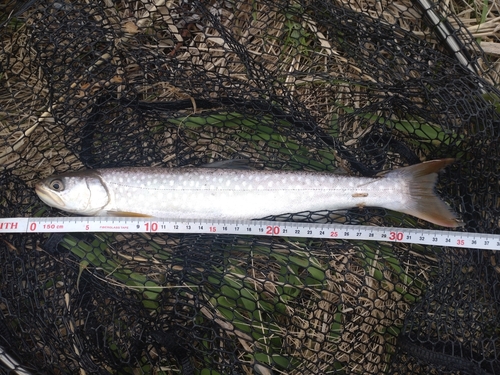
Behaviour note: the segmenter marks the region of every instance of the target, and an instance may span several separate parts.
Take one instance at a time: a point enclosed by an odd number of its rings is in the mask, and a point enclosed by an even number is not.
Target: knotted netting
[[[229,159],[246,159],[253,168],[342,172],[358,176],[374,176],[382,171],[437,158],[456,158],[456,162],[440,174],[437,191],[466,224],[459,231],[499,234],[499,146],[500,106],[498,50],[500,9],[499,3],[471,1],[432,2],[427,0],[217,1],[39,1],[0,3],[0,217],[69,216],[40,202],[33,188],[37,180],[56,173],[94,168],[134,166],[189,167]],[[3,373],[36,374],[500,374],[500,258],[497,252],[399,243],[221,235],[121,233],[0,234],[0,365]],[[411,216],[378,208],[357,208],[334,212],[276,213],[276,220],[442,229]]]

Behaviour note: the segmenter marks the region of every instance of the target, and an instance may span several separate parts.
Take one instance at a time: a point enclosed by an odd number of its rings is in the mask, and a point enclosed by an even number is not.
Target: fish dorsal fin
[[[107,211],[108,216],[119,217],[152,217],[154,216],[138,213],[134,212],[120,211]]]
[[[245,159],[231,159],[229,160],[225,160],[204,164],[199,167],[205,168],[226,169],[234,169],[247,170],[251,169],[249,165],[249,160]]]

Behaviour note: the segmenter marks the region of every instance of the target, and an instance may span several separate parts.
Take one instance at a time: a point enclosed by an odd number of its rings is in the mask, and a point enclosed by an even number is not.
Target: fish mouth
[[[64,208],[65,206],[64,202],[63,201],[58,195],[54,193],[50,190],[42,183],[37,183],[35,186],[35,191],[36,193],[43,202],[50,206],[60,208]]]

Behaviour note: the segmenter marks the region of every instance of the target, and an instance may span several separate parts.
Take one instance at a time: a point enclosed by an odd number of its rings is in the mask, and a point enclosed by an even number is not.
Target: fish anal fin
[[[121,217],[152,217],[154,216],[138,213],[134,212],[120,211],[107,211],[108,216]]]

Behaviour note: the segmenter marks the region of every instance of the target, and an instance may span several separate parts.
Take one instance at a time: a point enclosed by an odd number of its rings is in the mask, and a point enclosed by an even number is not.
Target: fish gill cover
[[[45,205],[34,193],[34,183],[52,174],[91,168],[135,166],[189,167],[229,159],[246,159],[253,169],[346,172],[356,176],[373,176],[381,171],[439,158],[458,159],[440,174],[436,191],[464,221],[463,231],[499,234],[499,129],[500,123],[498,2],[483,1],[386,1],[348,0],[268,1],[264,0],[144,1],[1,1],[0,6],[0,217],[69,215]],[[36,374],[500,374],[500,258],[498,252],[393,243],[222,235],[43,233],[37,234],[0,234],[0,367],[3,373]],[[335,212],[295,213],[270,219],[423,228],[439,228],[412,216],[375,208],[357,208]]]

